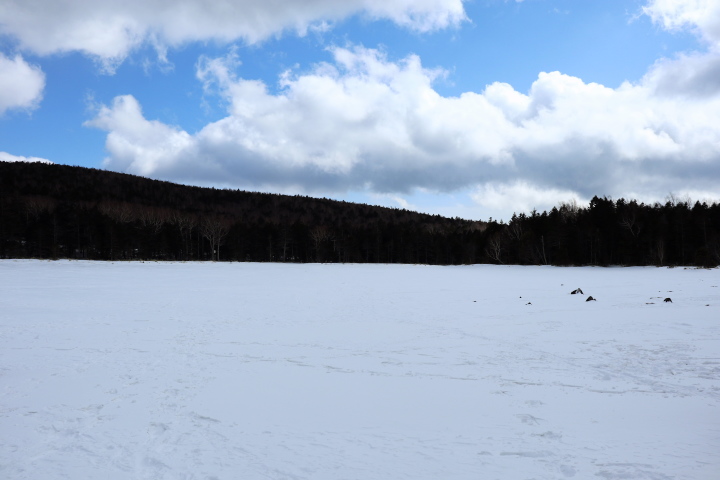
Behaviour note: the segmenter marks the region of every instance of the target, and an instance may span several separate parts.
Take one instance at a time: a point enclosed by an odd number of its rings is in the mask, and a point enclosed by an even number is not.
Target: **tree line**
[[[569,265],[682,265],[713,266],[720,264],[720,206],[670,197],[666,203],[649,205],[631,201],[594,197],[586,208],[567,202],[547,212],[514,215],[508,223],[475,221],[324,199],[179,185],[125,174],[80,167],[17,162],[0,162],[0,258],[62,258],[108,260],[204,260],[227,261],[457,264],[487,263]]]

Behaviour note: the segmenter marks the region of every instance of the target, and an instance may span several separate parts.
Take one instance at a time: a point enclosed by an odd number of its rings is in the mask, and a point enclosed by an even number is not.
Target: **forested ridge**
[[[404,210],[307,197],[186,186],[103,170],[40,163],[0,162],[0,258],[65,258],[111,260],[205,260],[238,261],[457,264],[486,263],[577,265],[681,265],[716,266],[720,263],[720,206],[671,197],[663,204],[648,205],[631,200],[594,197],[586,208],[567,202],[547,212],[514,215],[508,223],[473,221],[425,214]]]

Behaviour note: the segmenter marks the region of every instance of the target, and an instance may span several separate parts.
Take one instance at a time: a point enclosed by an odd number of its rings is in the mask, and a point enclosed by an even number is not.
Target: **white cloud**
[[[387,18],[398,24],[417,31],[424,32],[447,28],[449,26],[457,25],[466,19],[462,0],[367,0],[362,7],[369,15],[377,19]]]
[[[89,121],[84,125],[103,129],[109,132],[106,143],[107,150],[113,153],[112,165],[117,170],[132,172],[140,175],[151,176],[167,168],[170,161],[173,168],[179,168],[178,159],[192,152],[193,142],[189,134],[185,132],[157,121],[149,121],[144,118],[139,104],[134,97],[128,95],[115,98],[112,107],[101,106],[93,120]]]
[[[45,76],[39,67],[28,64],[19,54],[10,59],[0,52],[0,115],[11,109],[24,109],[31,110],[37,107],[41,99],[45,84]]]
[[[535,209],[542,211],[550,210],[562,202],[567,202],[574,199],[579,204],[586,204],[589,199],[579,199],[574,191],[551,188],[542,189],[525,181],[514,181],[509,183],[493,184],[485,184],[479,187],[471,194],[471,198],[479,205],[490,211],[503,212],[505,219],[509,219],[513,212],[523,212],[527,213]]]
[[[18,156],[10,154],[6,152],[0,151],[0,161],[7,162],[35,162],[52,164],[54,163],[46,159],[37,157],[32,157]]]
[[[321,64],[304,73],[287,72],[280,80],[281,91],[274,95],[262,82],[238,78],[233,71],[237,58],[205,59],[198,64],[198,79],[222,94],[229,106],[227,116],[192,135],[177,128],[144,118],[134,97],[118,97],[112,107],[104,107],[90,125],[109,131],[107,168],[184,182],[204,181],[250,188],[316,191],[366,191],[387,194],[403,194],[420,189],[441,192],[478,188],[475,200],[490,205],[496,199],[517,197],[523,205],[555,198],[589,198],[595,195],[627,196],[629,192],[647,196],[688,189],[716,191],[720,182],[720,93],[709,88],[692,95],[679,94],[663,87],[682,65],[658,63],[640,83],[609,88],[555,72],[540,74],[528,93],[520,93],[507,84],[495,83],[479,93],[469,92],[457,97],[443,97],[434,90],[433,81],[445,72],[424,68],[416,55],[394,63],[374,49],[332,49],[333,62]]]
[[[643,7],[643,12],[647,15],[657,24],[670,31],[689,29],[693,30],[707,42],[716,47],[720,47],[720,3],[716,0],[649,0],[647,5]]]
[[[644,82],[653,88],[655,93],[665,96],[685,96],[701,98],[715,95],[720,92],[720,53],[712,52],[708,53],[700,53],[680,54],[674,59],[661,59],[654,64],[645,76]]]
[[[321,30],[328,27],[328,21],[338,20],[354,14],[363,14],[374,19],[387,19],[411,29],[423,32],[457,25],[466,19],[462,0],[244,0],[222,1],[186,0],[180,2],[161,0],[4,0],[0,6],[0,33],[14,36],[23,48],[42,55],[60,52],[79,51],[97,58],[109,72],[134,49],[145,42],[155,45],[161,56],[167,47],[180,45],[187,42],[212,40],[230,42],[241,39],[251,44],[292,29],[303,36],[308,29]]]

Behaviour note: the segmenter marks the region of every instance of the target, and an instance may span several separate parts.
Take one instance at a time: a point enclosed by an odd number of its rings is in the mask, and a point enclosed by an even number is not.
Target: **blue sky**
[[[330,197],[475,219],[508,218],[514,212],[543,209],[574,198],[583,203],[596,194],[661,202],[670,193],[702,200],[720,200],[720,3],[712,0],[534,0],[514,1],[492,0],[346,0],[185,2],[187,12],[162,0],[91,2],[87,0],[9,0],[0,7],[0,87],[0,160],[46,159],[51,162],[114,170],[183,183]]]

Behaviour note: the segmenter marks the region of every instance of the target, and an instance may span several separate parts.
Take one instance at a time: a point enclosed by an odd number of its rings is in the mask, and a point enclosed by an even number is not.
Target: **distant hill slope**
[[[479,237],[488,224],[424,214],[411,211],[307,197],[186,186],[108,171],[61,165],[0,162],[0,257],[56,257],[110,259],[164,259],[187,260],[210,259],[220,250],[220,260],[439,263],[470,263],[478,259],[464,251],[469,236]]]
[[[455,220],[405,210],[307,197],[188,186],[126,174],[96,169],[64,165],[18,162],[10,163],[0,162],[0,188],[7,193],[46,196],[61,200],[96,202],[113,201],[157,207],[163,207],[189,211],[209,211],[248,215],[266,218],[282,215],[302,217],[312,211],[335,217],[345,215],[351,218],[370,216],[384,217],[393,222],[430,222],[455,223]]]

